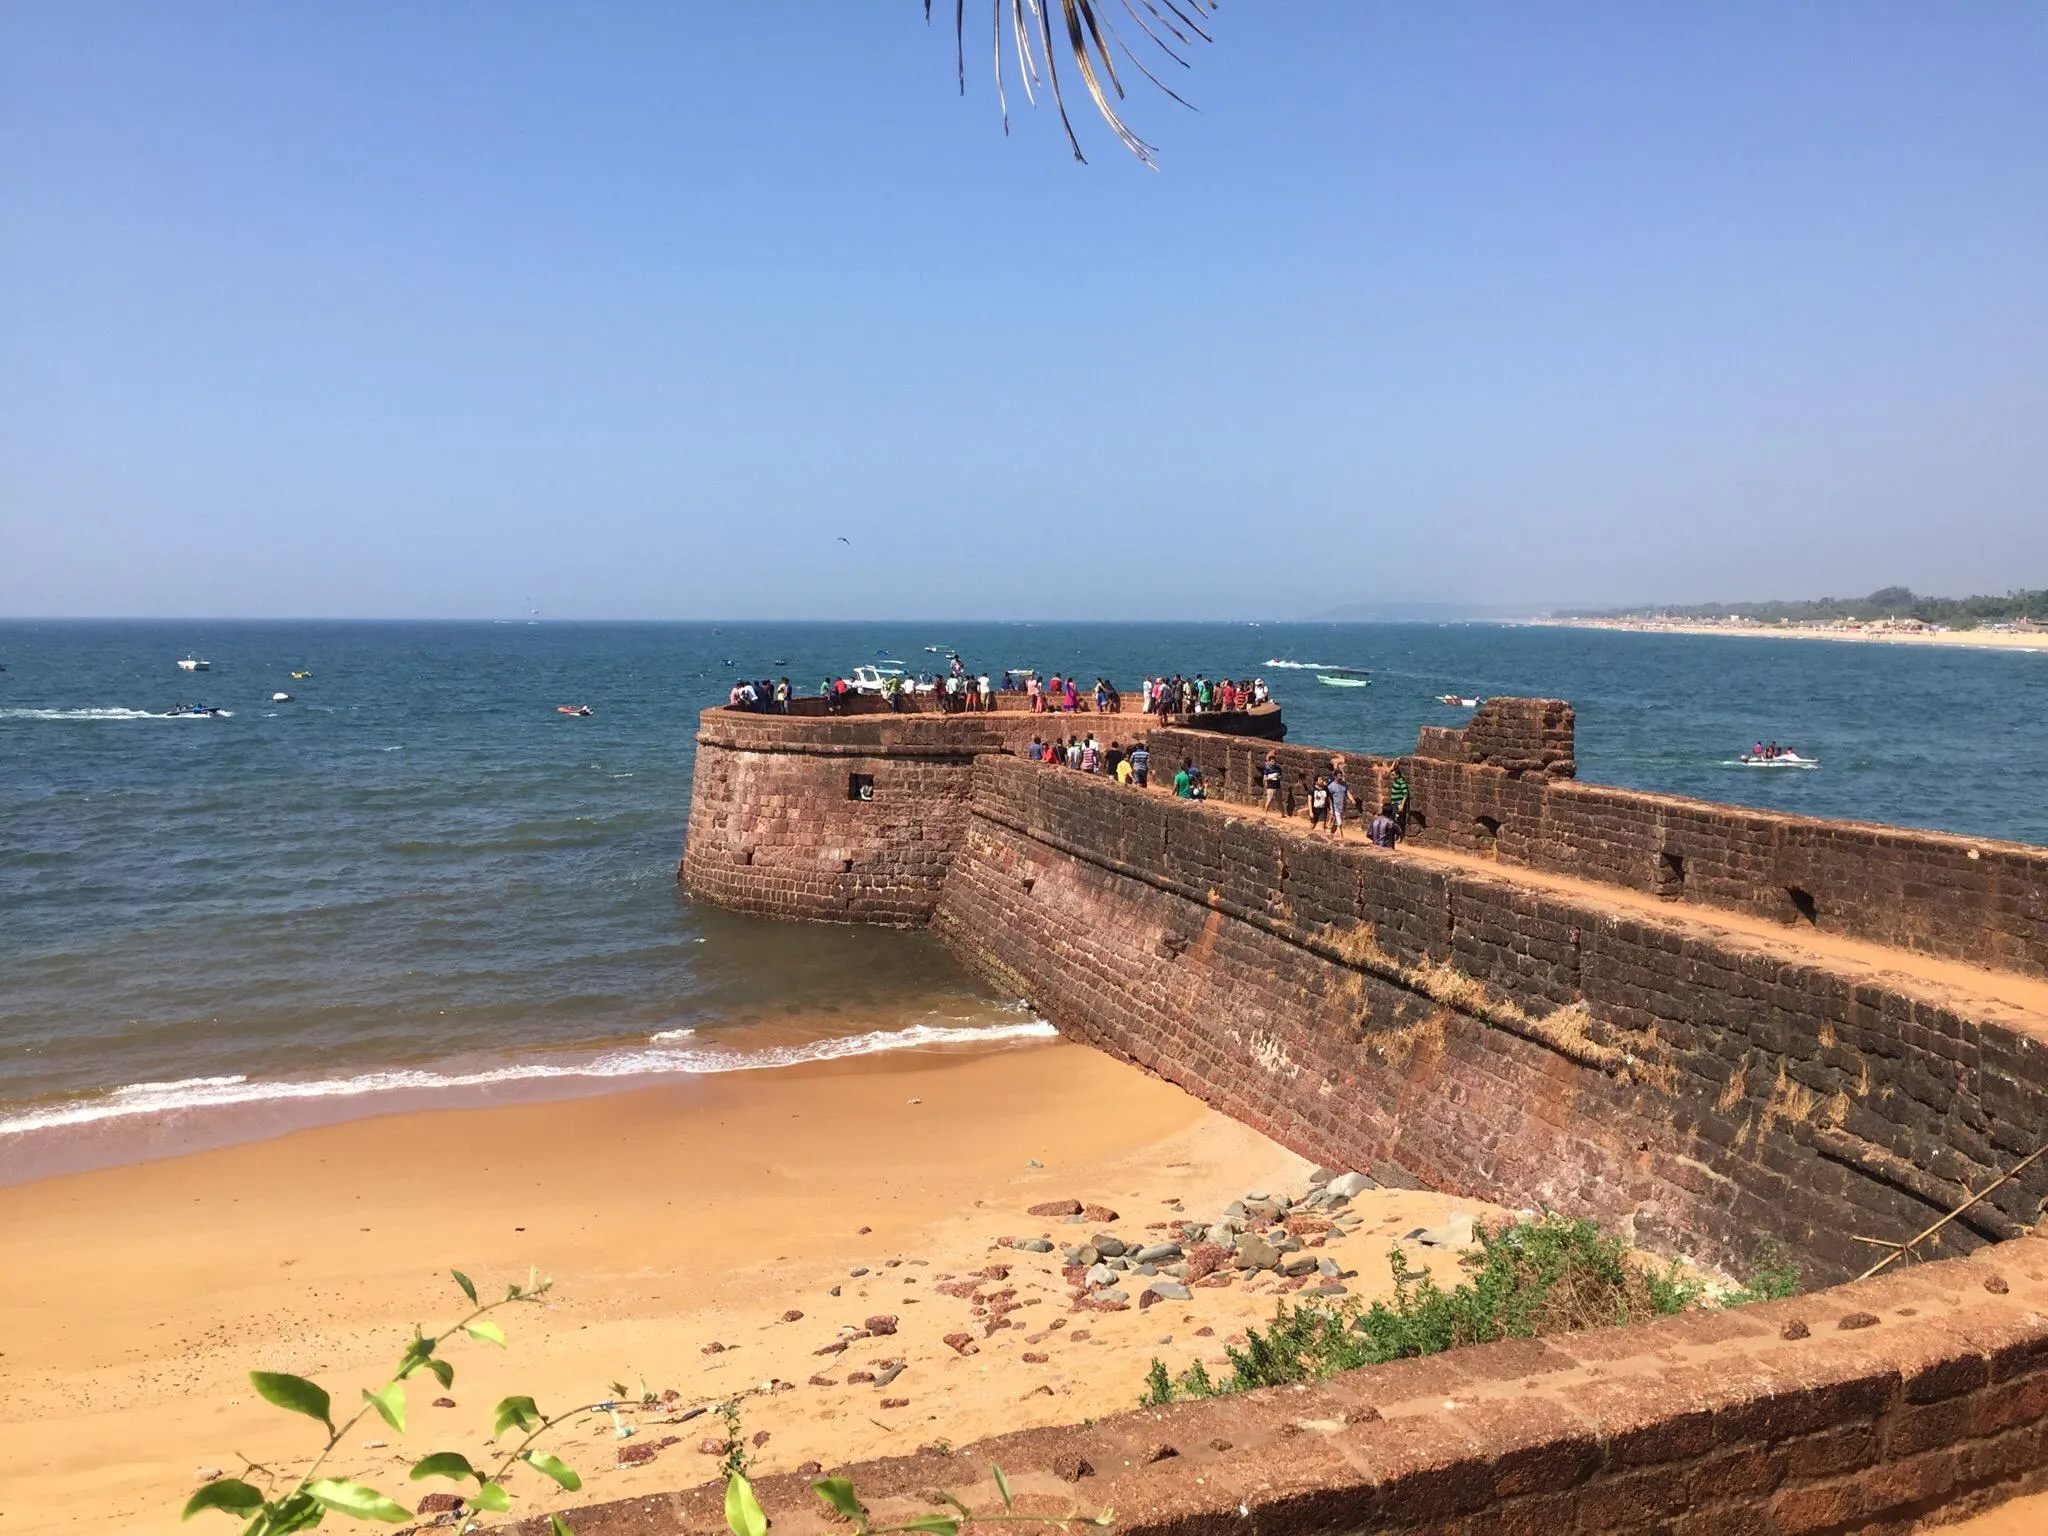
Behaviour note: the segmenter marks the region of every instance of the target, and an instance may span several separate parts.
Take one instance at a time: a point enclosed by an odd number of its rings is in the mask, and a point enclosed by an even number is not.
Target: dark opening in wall
[[[1676,899],[1680,895],[1685,879],[1685,859],[1681,854],[1668,850],[1660,853],[1658,863],[1658,894],[1670,899]]]
[[[848,799],[858,801],[872,801],[874,797],[874,779],[872,774],[850,773],[848,784]]]
[[[1474,825],[1474,842],[1481,851],[1491,851],[1496,846],[1501,824],[1498,818],[1482,815],[1475,818]]]
[[[1787,886],[1786,893],[1799,918],[1803,918],[1807,923],[1817,925],[1817,904],[1815,898],[1801,887]]]

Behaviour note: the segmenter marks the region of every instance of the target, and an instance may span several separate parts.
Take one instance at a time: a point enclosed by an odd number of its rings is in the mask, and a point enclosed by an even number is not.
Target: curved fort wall
[[[1796,866],[1807,900],[1790,921],[2037,973],[2042,850],[1737,810],[1574,783],[1569,707],[1556,701],[1493,701],[1466,732],[1428,732],[1422,757],[1350,760],[1346,771],[1360,795],[1378,798],[1398,765],[1412,783],[1417,836],[1491,861],[1390,857],[1361,843],[1311,839],[1294,823],[1127,790],[1099,778],[1031,766],[1014,753],[1049,722],[1028,715],[785,717],[714,709],[704,715],[683,879],[694,896],[763,915],[934,927],[972,968],[1030,1001],[1063,1032],[1145,1065],[1302,1153],[1516,1206],[1539,1202],[1625,1226],[1644,1245],[1746,1266],[1767,1236],[1828,1278],[1867,1264],[1870,1238],[1910,1237],[2048,1137],[2044,1019],[2015,1008],[1689,919],[1691,902],[1764,909]],[[1194,756],[1221,798],[1250,797],[1267,744],[1163,728],[1150,737],[1158,762]],[[2023,1231],[2048,1191],[2047,1159],[1973,1209],[1942,1236],[1948,1253]],[[1517,866],[1567,872],[1674,899],[1632,908],[1517,875]],[[1327,766],[1327,751],[1281,747],[1287,773]],[[1951,867],[1986,873],[1976,892],[1947,888]]]

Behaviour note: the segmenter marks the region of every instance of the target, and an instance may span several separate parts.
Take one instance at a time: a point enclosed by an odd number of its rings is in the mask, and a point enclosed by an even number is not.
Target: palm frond
[[[1117,50],[1157,89],[1183,107],[1191,105],[1159,79],[1118,31],[1106,0],[991,0],[992,50],[996,88],[1005,134],[1009,127],[1005,74],[1005,22],[1010,36],[1009,49],[1028,102],[1036,106],[1036,86],[1046,85],[1077,161],[1087,161],[1066,108],[1060,80],[1058,55],[1063,46],[1098,112],[1118,138],[1146,167],[1157,170],[1156,149],[1126,125],[1116,105],[1127,98],[1114,55]],[[1148,44],[1185,69],[1189,61],[1175,48],[1212,40],[1201,22],[1212,21],[1217,0],[1137,0],[1150,19],[1129,0],[1118,0]],[[960,90],[965,93],[966,0],[955,0],[956,66]],[[1064,40],[1056,39],[1052,11],[1058,5]],[[930,21],[932,0],[925,0],[926,21]],[[1041,79],[1038,54],[1042,48],[1044,73]]]

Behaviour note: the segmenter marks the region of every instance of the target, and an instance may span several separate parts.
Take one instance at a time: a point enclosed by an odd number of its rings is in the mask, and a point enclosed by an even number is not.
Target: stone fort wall
[[[1346,776],[1367,811],[1383,801],[1397,769],[1411,785],[1410,840],[1479,852],[1500,862],[1595,880],[1676,900],[1759,914],[1788,923],[1973,964],[2048,976],[2048,850],[2011,842],[1775,813],[1577,782],[1571,706],[1558,700],[1493,699],[1482,705],[1464,731],[1425,728],[1415,754],[1401,759],[1349,755]],[[1267,743],[1225,741],[1202,732],[1172,731],[1151,742],[1161,761],[1192,758],[1203,768],[1212,796],[1254,803]],[[1328,768],[1328,748],[1278,747],[1287,783]]]
[[[1463,733],[1438,733],[1407,761],[1418,835],[1494,854],[1495,868],[1405,858],[1303,834],[1301,827],[1025,763],[1015,753],[1045,723],[1029,716],[804,718],[707,711],[682,879],[696,896],[765,915],[934,927],[972,968],[1033,1004],[1065,1033],[1139,1062],[1303,1153],[1513,1205],[1543,1203],[1621,1226],[1646,1246],[1745,1267],[1767,1237],[1828,1278],[1856,1272],[1873,1254],[1861,1238],[1907,1238],[2048,1137],[2048,1057],[2031,1027],[1784,947],[1625,912],[1514,878],[1518,862],[1657,891],[1655,859],[1679,846],[1689,880],[1672,909],[1718,892],[1752,909],[1799,845],[1835,848],[1833,871],[1802,874],[1821,918],[1866,937],[1897,931],[1936,951],[2040,901],[2040,850],[1752,813],[1575,784],[1568,707],[1554,701],[1495,702]],[[1151,734],[1156,761],[1194,756],[1222,798],[1251,798],[1267,744],[1167,728]],[[1951,1253],[2025,1229],[2048,1192],[2046,1160],[1944,1234]],[[1951,862],[1994,866],[1996,891],[1959,918],[1905,890]],[[1855,898],[1851,870],[1880,868],[1888,839],[1911,856],[1870,879],[1900,911]],[[1397,764],[1354,756],[1346,771],[1360,794],[1378,798]],[[1979,960],[2027,960],[2029,937],[2007,929]],[[1327,751],[1280,747],[1287,774],[1328,766]],[[1587,825],[1616,828],[1579,865],[1571,857]],[[1750,869],[1718,886],[1698,869]]]

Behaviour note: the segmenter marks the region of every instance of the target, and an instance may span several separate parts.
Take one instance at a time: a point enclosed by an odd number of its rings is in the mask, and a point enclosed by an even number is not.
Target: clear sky
[[[0,614],[495,617],[536,607],[553,617],[1301,617],[1337,603],[1675,601],[1859,593],[1895,581],[1946,594],[2048,584],[2048,5],[2012,3],[1386,3],[1382,0],[1229,0],[1184,81],[1196,115],[1140,87],[1131,116],[1162,149],[1163,173],[1140,169],[1075,96],[1089,166],[1075,165],[1044,107],[1002,134],[986,55],[987,0],[971,0],[967,98],[956,96],[950,12],[928,32],[918,0],[748,0],[748,4],[0,0]]]

